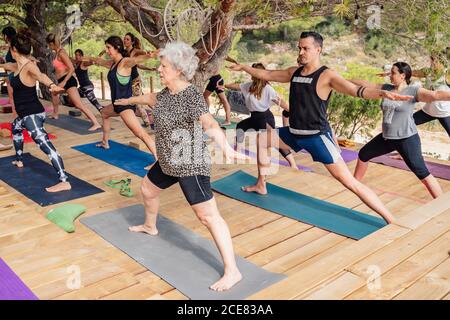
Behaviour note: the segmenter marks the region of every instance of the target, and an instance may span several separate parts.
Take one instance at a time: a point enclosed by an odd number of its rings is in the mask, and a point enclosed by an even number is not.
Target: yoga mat
[[[357,159],[358,157],[358,151],[353,151],[353,150],[341,148],[341,155],[344,161],[344,162],[348,163],[353,161]]]
[[[242,191],[241,186],[252,185],[256,183],[256,178],[242,171],[238,171],[226,177],[212,183],[213,190],[232,198],[297,220],[338,234],[358,240],[376,231],[387,224],[382,219],[365,214],[321,200],[308,196],[268,183],[267,182],[268,195],[262,195]]]
[[[148,171],[143,168],[153,163],[155,159],[152,154],[138,150],[138,149],[110,140],[109,145],[110,145],[110,149],[99,148],[94,145],[99,142],[82,145],[72,147],[72,148],[117,167],[144,178]]]
[[[450,180],[450,166],[438,163],[431,162],[425,161],[426,165],[430,172],[434,177],[441,178],[446,180]],[[376,163],[408,171],[410,171],[409,169],[403,160],[392,159],[389,154],[385,155],[371,159],[370,161]]]
[[[60,114],[58,119],[53,119],[47,118],[46,121],[49,124],[72,132],[81,135],[87,135],[100,132],[103,130],[101,128],[94,131],[87,131],[92,125],[90,121],[85,120],[70,116],[64,114]]]
[[[269,272],[240,257],[236,257],[238,266],[244,278],[227,292],[217,292],[210,290],[209,286],[218,280],[223,273],[223,267],[219,252],[213,241],[202,237],[188,229],[164,217],[159,214],[157,225],[159,233],[156,237],[141,233],[128,232],[128,226],[143,224],[145,220],[144,208],[141,204],[128,207],[80,219],[82,223],[97,233],[107,241],[121,250],[152,272],[160,277],[191,299],[231,299],[236,300],[245,298],[285,278],[284,275]]]
[[[44,188],[54,185],[58,183],[58,177],[54,169],[50,164],[32,156],[28,152],[23,155],[24,168],[18,168],[10,163],[17,157],[13,156],[0,158],[0,179],[13,188],[35,202],[42,206],[47,206],[96,194],[104,191],[94,186],[67,173],[68,179],[72,186],[72,190],[55,193],[48,193]]]
[[[23,282],[4,261],[0,257],[0,300],[39,300],[38,298]]]
[[[12,124],[10,123],[0,123],[0,129],[6,129],[11,132],[9,137],[12,138]],[[27,130],[23,130],[24,143],[27,143],[34,142],[29,133]],[[52,134],[48,134],[50,140],[56,139],[56,136]]]
[[[288,162],[284,160],[280,160],[276,158],[271,158],[271,163],[280,165],[288,167],[290,167],[290,165]],[[253,158],[257,158],[257,154],[254,152],[250,151],[246,149],[240,149],[240,151],[244,153],[244,154]],[[297,165],[298,169],[307,172],[311,172],[313,171],[312,168],[300,165]]]

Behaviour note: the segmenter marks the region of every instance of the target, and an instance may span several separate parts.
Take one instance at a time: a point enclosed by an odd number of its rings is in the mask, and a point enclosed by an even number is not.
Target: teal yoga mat
[[[375,217],[350,209],[305,195],[268,183],[267,185],[268,195],[261,195],[254,193],[248,193],[241,190],[241,186],[251,185],[256,182],[256,178],[242,171],[238,171],[226,177],[212,183],[213,190],[232,198],[293,219],[348,237],[358,240],[376,231],[386,225],[386,222],[380,218]]]

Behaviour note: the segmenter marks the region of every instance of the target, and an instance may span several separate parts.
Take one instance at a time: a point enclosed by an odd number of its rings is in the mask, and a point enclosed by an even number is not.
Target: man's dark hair
[[[323,48],[323,38],[319,33],[312,31],[305,31],[307,32],[302,32],[300,36],[300,39],[309,38],[307,37],[311,37],[313,38],[315,43],[322,48]]]

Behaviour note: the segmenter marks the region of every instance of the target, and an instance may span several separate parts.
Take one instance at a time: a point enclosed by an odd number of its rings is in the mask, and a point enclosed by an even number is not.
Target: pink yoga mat
[[[0,257],[0,300],[39,300],[38,298],[23,282],[4,261]]]
[[[0,105],[5,105],[9,104],[9,98],[0,98]]]

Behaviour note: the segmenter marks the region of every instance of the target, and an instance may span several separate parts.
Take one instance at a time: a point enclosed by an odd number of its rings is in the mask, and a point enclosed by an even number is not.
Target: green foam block
[[[47,219],[51,221],[60,227],[67,232],[71,233],[75,231],[75,228],[73,223],[75,219],[85,212],[87,208],[85,206],[77,204],[72,204],[68,203],[57,207],[49,211],[47,215]]]

